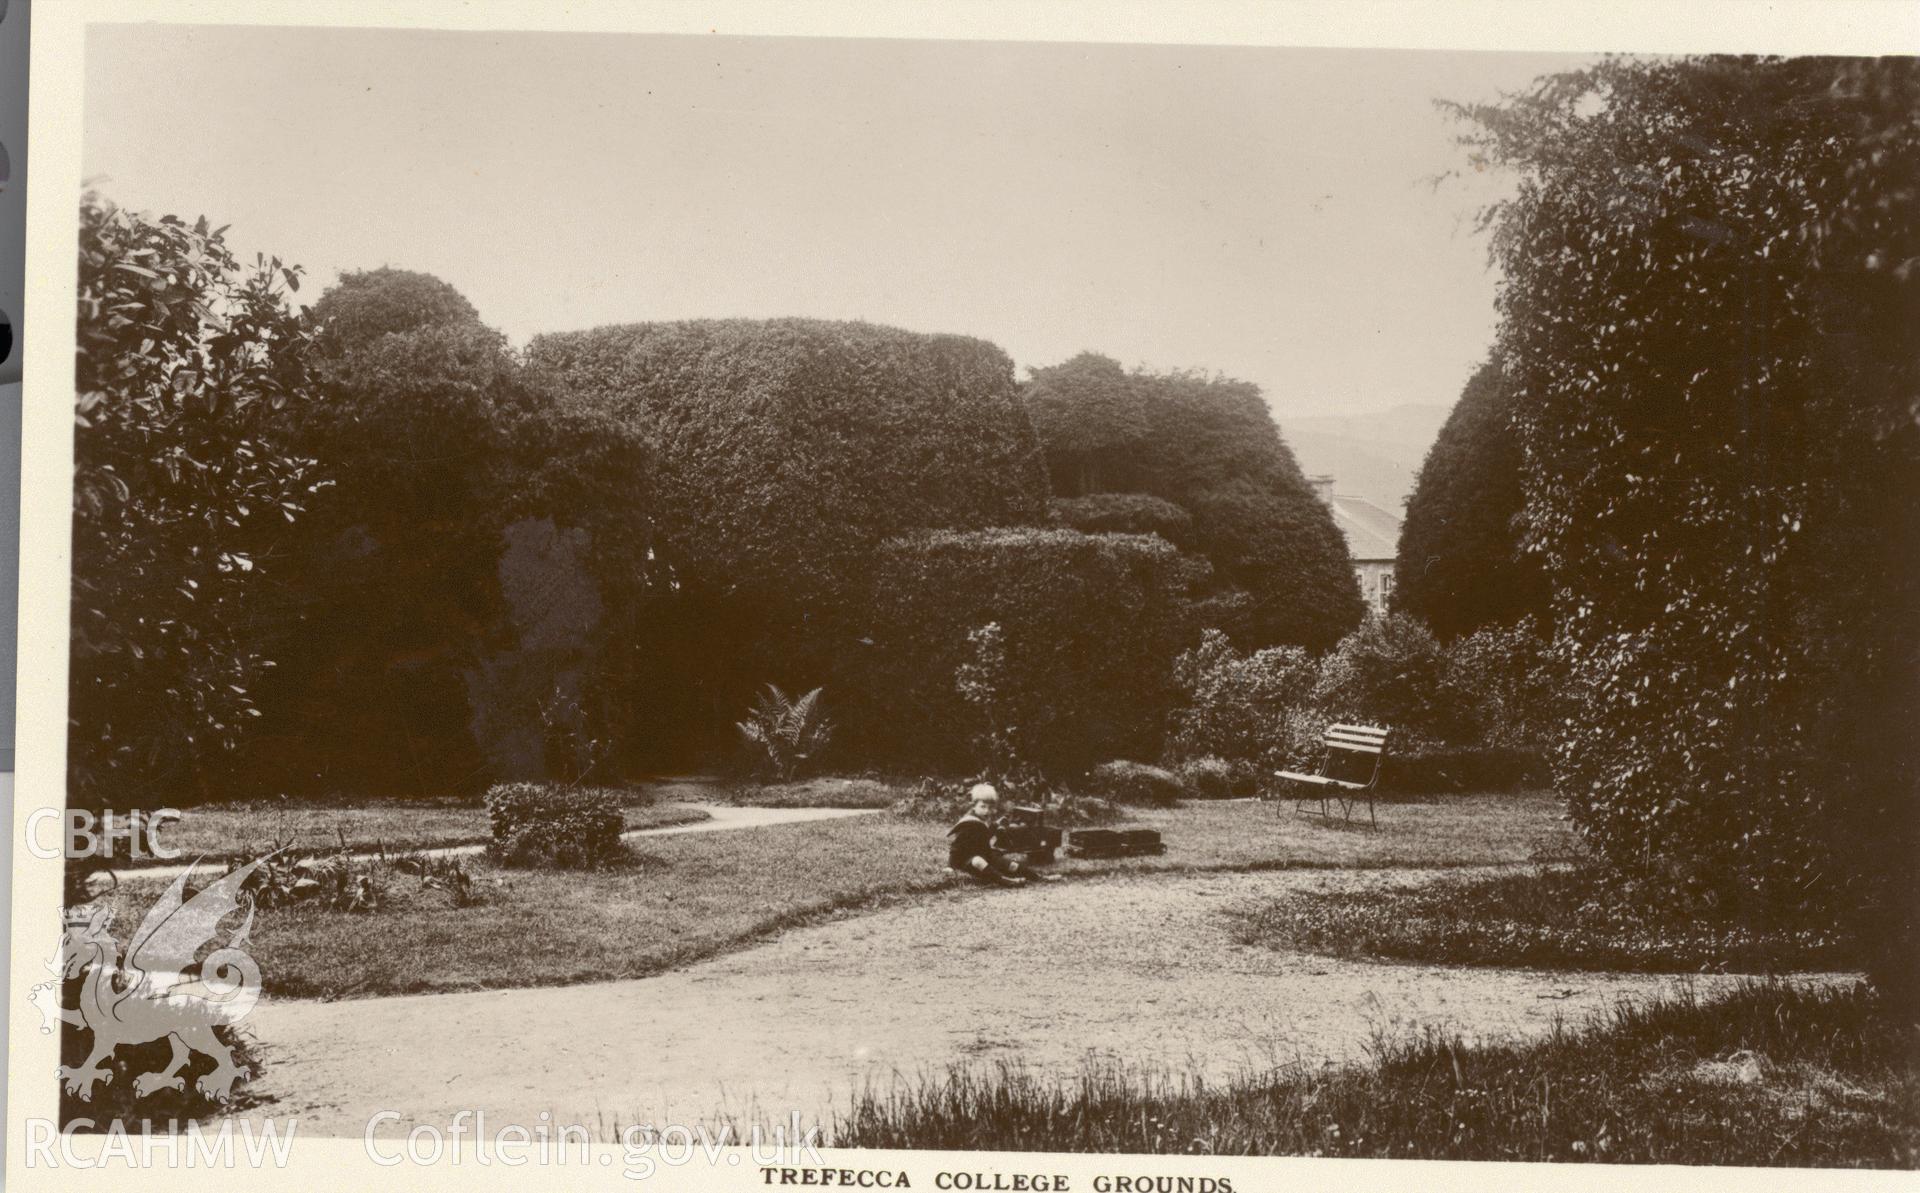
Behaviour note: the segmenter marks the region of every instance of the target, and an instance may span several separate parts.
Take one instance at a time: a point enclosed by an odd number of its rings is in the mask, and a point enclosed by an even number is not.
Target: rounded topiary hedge
[[[998,346],[965,336],[921,334],[865,323],[786,319],[646,323],[535,337],[528,349],[529,362],[575,396],[603,403],[641,429],[654,452],[653,509],[661,548],[670,552],[682,583],[763,586],[792,596],[839,592],[877,542],[904,532],[938,527],[969,528],[1044,522],[1047,487],[1044,459],[1018,397],[1011,360]]]
[[[1251,383],[1191,371],[1164,373],[1124,369],[1110,358],[1085,353],[1056,366],[1035,369],[1021,392],[1046,456],[1059,519],[1082,530],[1160,532],[1212,565],[1200,614],[1208,624],[1225,629],[1243,646],[1298,645],[1317,650],[1329,647],[1361,620],[1364,608],[1344,540],[1327,505],[1316,496],[1279,432],[1262,391]]]

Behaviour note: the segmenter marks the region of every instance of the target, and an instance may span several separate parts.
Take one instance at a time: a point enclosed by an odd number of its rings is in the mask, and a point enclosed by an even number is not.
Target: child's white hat
[[[997,790],[991,783],[982,782],[974,785],[969,792],[971,799],[975,801],[983,801],[998,802],[999,797]]]

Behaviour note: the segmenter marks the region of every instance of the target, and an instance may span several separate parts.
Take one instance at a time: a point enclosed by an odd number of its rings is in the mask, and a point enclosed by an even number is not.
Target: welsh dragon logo
[[[118,1047],[168,1039],[173,1050],[166,1067],[134,1078],[135,1097],[144,1097],[164,1089],[185,1091],[181,1072],[195,1051],[213,1057],[217,1067],[198,1078],[194,1087],[203,1096],[226,1102],[243,1074],[229,1049],[215,1037],[214,1027],[236,1023],[250,1012],[260,995],[260,973],[254,960],[242,949],[253,921],[252,898],[243,891],[248,879],[265,858],[236,869],[188,899],[184,897],[187,875],[182,873],[148,911],[129,943],[124,964],[120,961],[118,943],[109,932],[111,908],[70,908],[59,952],[46,966],[61,980],[34,986],[31,999],[45,1016],[44,1034],[63,1022],[91,1032],[91,1053],[81,1067],[60,1066],[58,1074],[67,1092],[90,1101],[96,1084],[113,1080],[103,1063]],[[196,965],[196,954],[219,934],[221,921],[245,906],[246,918],[226,941]],[[76,1008],[62,1007],[59,984],[85,975]]]

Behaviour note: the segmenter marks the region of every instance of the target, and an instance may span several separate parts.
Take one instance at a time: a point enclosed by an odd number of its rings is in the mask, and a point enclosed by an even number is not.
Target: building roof
[[[1346,539],[1350,554],[1355,562],[1391,562],[1396,558],[1398,540],[1402,523],[1400,518],[1364,498],[1334,494],[1327,498],[1334,520]]]

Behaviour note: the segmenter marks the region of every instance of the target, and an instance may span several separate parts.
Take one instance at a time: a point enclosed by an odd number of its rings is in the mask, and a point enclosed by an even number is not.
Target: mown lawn
[[[1401,888],[1359,894],[1335,891],[1294,895],[1244,917],[1236,933],[1241,942],[1279,949],[1433,963],[1637,972],[1726,972],[1847,971],[1866,963],[1858,944],[1831,923],[1762,906],[1745,908],[1697,903],[1671,894],[1622,892],[1594,865],[1532,869],[1486,876],[1411,879]]]
[[[180,851],[180,863],[200,857],[221,858],[260,854],[288,843],[300,850],[336,850],[343,846],[357,852],[402,851],[486,842],[491,837],[487,813],[477,801],[437,800],[382,800],[347,803],[274,800],[207,805],[183,809],[182,818],[159,829],[161,846]],[[709,819],[709,814],[697,808],[657,802],[643,790],[630,793],[624,812],[627,829],[663,827]],[[160,859],[146,859],[144,865],[165,865]]]
[[[331,997],[555,984],[643,976],[721,952],[835,911],[873,906],[964,881],[944,870],[945,824],[882,812],[845,820],[645,839],[631,868],[583,873],[500,869],[477,859],[472,865],[484,901],[456,908],[444,894],[396,876],[376,912],[361,915],[300,906],[260,909],[250,939],[270,994]],[[1365,867],[1515,863],[1566,852],[1573,843],[1550,796],[1489,796],[1397,805],[1379,833],[1326,826],[1249,803],[1209,803],[1138,813],[1136,822],[1161,829],[1169,849],[1164,856],[1095,862],[1062,861],[1062,875],[1332,866]],[[117,897],[129,905],[115,923],[137,923],[153,884],[133,881]]]
[[[862,1097],[827,1134],[833,1147],[1283,1155],[1412,1159],[1915,1168],[1920,1159],[1920,1038],[1865,990],[1802,989],[1759,983],[1712,1002],[1682,997],[1616,1010],[1533,1043],[1471,1045],[1432,1032],[1379,1040],[1371,1065],[1247,1077],[1219,1088],[1189,1076],[1112,1067],[1091,1069],[1076,1083],[1047,1082],[1015,1069],[956,1069],[945,1077]]]
[[[791,808],[831,807],[836,808],[889,808],[901,797],[900,785],[869,778],[820,777],[787,783],[723,783],[707,787],[708,797],[718,802],[748,806]],[[677,797],[686,787],[669,783],[661,788],[661,792],[672,791]]]
[[[1450,796],[1381,806],[1379,831],[1293,814],[1291,802],[1193,801],[1172,809],[1130,809],[1131,824],[1161,831],[1167,854],[1124,862],[1126,870],[1449,867],[1565,860],[1581,855],[1581,844],[1563,818],[1564,804],[1549,792],[1502,795]],[[1063,870],[1110,868],[1115,863],[1069,863]]]

